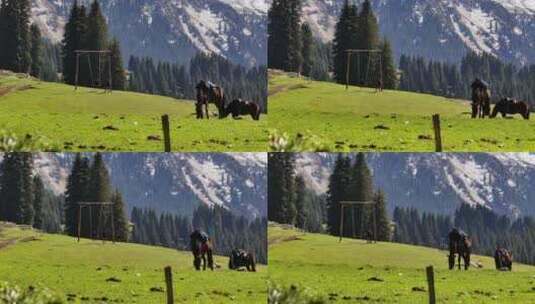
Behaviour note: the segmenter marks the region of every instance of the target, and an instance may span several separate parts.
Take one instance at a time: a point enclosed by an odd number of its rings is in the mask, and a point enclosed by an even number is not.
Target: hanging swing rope
[[[75,85],[75,90],[78,90],[79,83],[80,77],[80,59],[83,55],[88,59],[89,77],[89,85],[95,87],[95,79],[93,76],[92,55],[97,55],[97,64],[98,72],[96,81],[97,85],[96,87],[100,87],[104,88],[106,92],[112,93],[112,55],[110,50],[75,50],[76,58],[76,62]],[[107,57],[108,61],[108,83],[105,88],[102,81],[102,56]]]
[[[353,55],[357,55],[357,83],[361,85],[370,85],[366,83],[369,79],[370,72],[372,68],[377,68],[377,64],[375,62],[372,66],[372,58],[379,58],[378,63],[378,69],[375,70],[379,72],[379,81],[382,85],[383,79],[383,65],[382,61],[383,51],[376,49],[349,49],[345,51],[347,55],[346,63],[346,90],[348,90],[350,85],[351,77],[351,59]],[[365,73],[361,72],[361,55],[366,56],[367,54],[367,63]],[[363,75],[364,73],[364,79],[362,79]]]

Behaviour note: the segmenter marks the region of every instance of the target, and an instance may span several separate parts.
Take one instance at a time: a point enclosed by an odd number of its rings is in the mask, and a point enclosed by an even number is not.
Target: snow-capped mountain
[[[507,61],[512,61],[520,64],[535,63],[535,1],[531,0],[371,0],[379,20],[381,33],[387,36],[393,44],[397,57],[402,54],[421,55],[431,59],[458,61],[469,50],[489,53]],[[336,21],[345,0],[305,0],[303,17],[323,41],[332,40]],[[357,4],[364,0],[356,0]]]
[[[184,62],[198,51],[215,53],[235,62],[248,65],[256,65],[265,64],[267,59],[267,3],[263,0],[139,0],[135,1],[117,0],[100,0],[101,6],[108,22],[111,34],[120,40],[125,59],[132,55],[153,57],[157,60],[177,61]],[[32,18],[40,27],[45,36],[55,42],[61,41],[65,24],[74,0],[32,0]],[[89,6],[92,0],[77,0],[81,3]]]
[[[129,208],[136,207],[149,207],[159,211],[165,211],[189,214],[200,204],[223,206],[237,214],[254,217],[267,215],[267,174],[266,170],[267,159],[264,153],[241,153],[221,154],[197,153],[175,154],[151,153],[104,153],[104,159],[109,169],[113,186],[120,190]],[[75,154],[69,153],[38,153],[34,159],[36,172],[42,177],[46,185],[57,194],[64,194],[67,181]]]
[[[485,206],[499,213],[512,216],[535,215],[535,154],[461,154],[457,153],[447,154],[419,153],[412,154],[404,153],[382,153],[380,154],[367,154],[367,160],[372,171],[375,186],[386,192],[390,209],[396,206],[418,208],[424,211],[451,213],[462,203]],[[312,154],[306,153],[297,155],[298,173],[304,176],[308,186],[319,194],[327,192],[329,179],[337,154]]]

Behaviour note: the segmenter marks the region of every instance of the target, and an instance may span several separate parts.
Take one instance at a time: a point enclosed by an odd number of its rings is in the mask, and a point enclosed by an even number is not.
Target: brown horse
[[[454,228],[448,235],[449,243],[449,256],[448,254],[449,268],[451,271],[455,266],[455,255],[457,255],[458,261],[458,269],[461,270],[461,257],[464,261],[464,269],[467,271],[470,265],[470,261],[471,249],[472,243],[469,237],[465,234]]]
[[[521,114],[524,119],[529,120],[530,114],[530,109],[527,103],[521,101],[517,101],[509,98],[502,98],[494,107],[493,111],[490,118],[495,118],[499,112],[504,118],[509,114],[515,115],[516,114]]]
[[[490,110],[491,112],[490,104],[491,94],[488,83],[478,78],[476,78],[471,85],[472,91],[472,118],[485,118],[486,116],[490,116]]]
[[[234,249],[231,253],[229,260],[229,269],[234,270],[244,267],[250,272],[256,272],[256,261],[254,253],[247,252],[243,250],[239,249]]]
[[[233,118],[236,119],[242,115],[250,115],[253,119],[258,121],[260,118],[261,110],[259,105],[253,102],[246,101],[239,99],[234,99],[226,108],[223,117],[227,117],[228,115],[232,114]]]
[[[204,107],[206,118],[209,119],[209,112],[208,108],[209,104],[215,104],[218,110],[219,117],[221,118],[224,110],[225,104],[225,96],[223,88],[212,84],[203,80],[202,80],[196,85],[197,96],[196,113],[198,119],[204,119],[203,107]]]
[[[214,270],[213,251],[211,240],[209,238],[205,233],[195,230],[190,236],[190,245],[192,253],[194,257],[194,266],[196,270],[201,271],[201,261],[202,263],[202,270],[206,270],[207,266],[213,271]]]
[[[510,252],[504,248],[497,247],[494,256],[496,268],[498,270],[507,270],[512,271],[512,260],[513,262],[512,253]]]
[[[490,105],[491,93],[489,89],[478,88],[474,88],[472,92],[472,118],[485,118],[486,116],[490,116]]]

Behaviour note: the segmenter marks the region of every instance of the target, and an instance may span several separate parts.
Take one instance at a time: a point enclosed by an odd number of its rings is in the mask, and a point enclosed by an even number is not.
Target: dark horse
[[[506,249],[498,246],[495,252],[494,256],[496,268],[498,270],[507,270],[511,271],[512,269],[512,253],[510,252]]]
[[[449,245],[449,254],[448,258],[450,271],[455,267],[455,256],[457,253],[458,261],[458,269],[461,270],[461,256],[464,261],[464,267],[467,271],[470,265],[471,245],[471,241],[469,237],[463,232],[455,228],[453,228],[448,235]]]
[[[472,118],[485,118],[486,116],[490,116],[490,105],[491,93],[487,83],[477,78],[471,85],[472,91]]]
[[[226,108],[223,117],[227,117],[228,115],[232,115],[235,120],[242,115],[250,115],[253,119],[258,121],[260,118],[261,110],[259,105],[253,102],[245,101],[241,99],[234,99]]]
[[[499,112],[504,118],[509,114],[521,114],[524,119],[529,120],[530,114],[530,109],[527,103],[519,101],[514,100],[510,98],[502,98],[494,107],[491,118],[495,118]]]
[[[202,262],[203,270],[206,270],[207,266],[212,270],[214,270],[214,266],[212,246],[211,242],[209,238],[206,233],[196,230],[190,234],[190,244],[192,253],[194,257],[194,266],[196,270],[201,270],[201,260]]]
[[[256,262],[254,253],[250,253],[240,249],[234,249],[231,253],[229,260],[229,269],[234,270],[244,267],[250,272],[256,272]]]
[[[210,103],[215,104],[218,110],[219,117],[222,118],[223,111],[225,106],[225,97],[224,90],[220,87],[208,82],[201,80],[196,87],[197,94],[196,113],[198,119],[203,119],[205,113],[208,120],[209,118],[209,112],[208,107]],[[205,112],[203,114],[203,107]]]

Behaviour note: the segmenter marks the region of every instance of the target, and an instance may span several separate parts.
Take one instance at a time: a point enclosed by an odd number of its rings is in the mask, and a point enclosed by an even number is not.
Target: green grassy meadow
[[[149,136],[159,136],[163,138],[161,123],[161,115],[170,114],[172,147],[173,151],[203,152],[242,151],[252,152],[265,150],[268,142],[267,118],[263,115],[258,123],[247,116],[240,120],[229,118],[222,120],[215,118],[203,121],[195,119],[193,102],[152,95],[116,91],[109,95],[98,89],[80,88],[76,92],[72,86],[62,84],[41,82],[25,76],[5,72],[0,74],[0,128],[22,139],[27,135],[42,140],[54,150],[69,151],[118,151],[159,152],[163,151],[163,140],[148,140]],[[211,111],[215,112],[216,108],[211,104]],[[115,130],[104,130],[108,126]]]
[[[304,150],[324,149],[334,151],[387,151],[433,152],[435,148],[433,137],[432,114],[440,114],[444,151],[473,152],[530,151],[535,149],[535,121],[526,121],[517,116],[512,119],[470,119],[471,106],[467,101],[452,100],[436,96],[397,91],[386,91],[376,94],[375,89],[351,87],[346,91],[345,86],[332,83],[311,81],[276,71],[270,71],[269,90],[270,128],[276,131],[281,137],[285,132],[289,139],[302,137],[309,138],[313,143],[305,146]]]
[[[391,243],[368,244],[360,240],[344,239],[341,244],[336,237],[314,234],[305,234],[271,224],[268,231],[269,245],[269,271],[272,282],[286,287],[294,285],[324,299],[326,303],[427,303],[428,295],[425,267],[431,265],[435,267],[435,280],[437,303],[526,303],[535,303],[535,267],[513,264],[513,272],[501,272],[494,270],[494,262],[492,258],[472,255],[472,261],[483,263],[482,270],[471,267],[469,271],[447,270],[447,252],[435,249]]]
[[[266,291],[267,268],[259,265],[257,273],[230,271],[227,267],[228,259],[224,257],[216,257],[215,262],[222,267],[214,271],[196,272],[193,268],[191,254],[164,248],[122,243],[105,243],[84,239],[78,244],[74,238],[60,235],[42,234],[35,231],[0,227],[0,282],[5,281],[23,288],[34,286],[46,287],[72,301],[83,303],[165,303],[165,285],[163,268],[168,265],[172,266],[176,303],[266,303]],[[109,281],[113,278],[120,282]],[[150,291],[154,288],[159,291]]]

